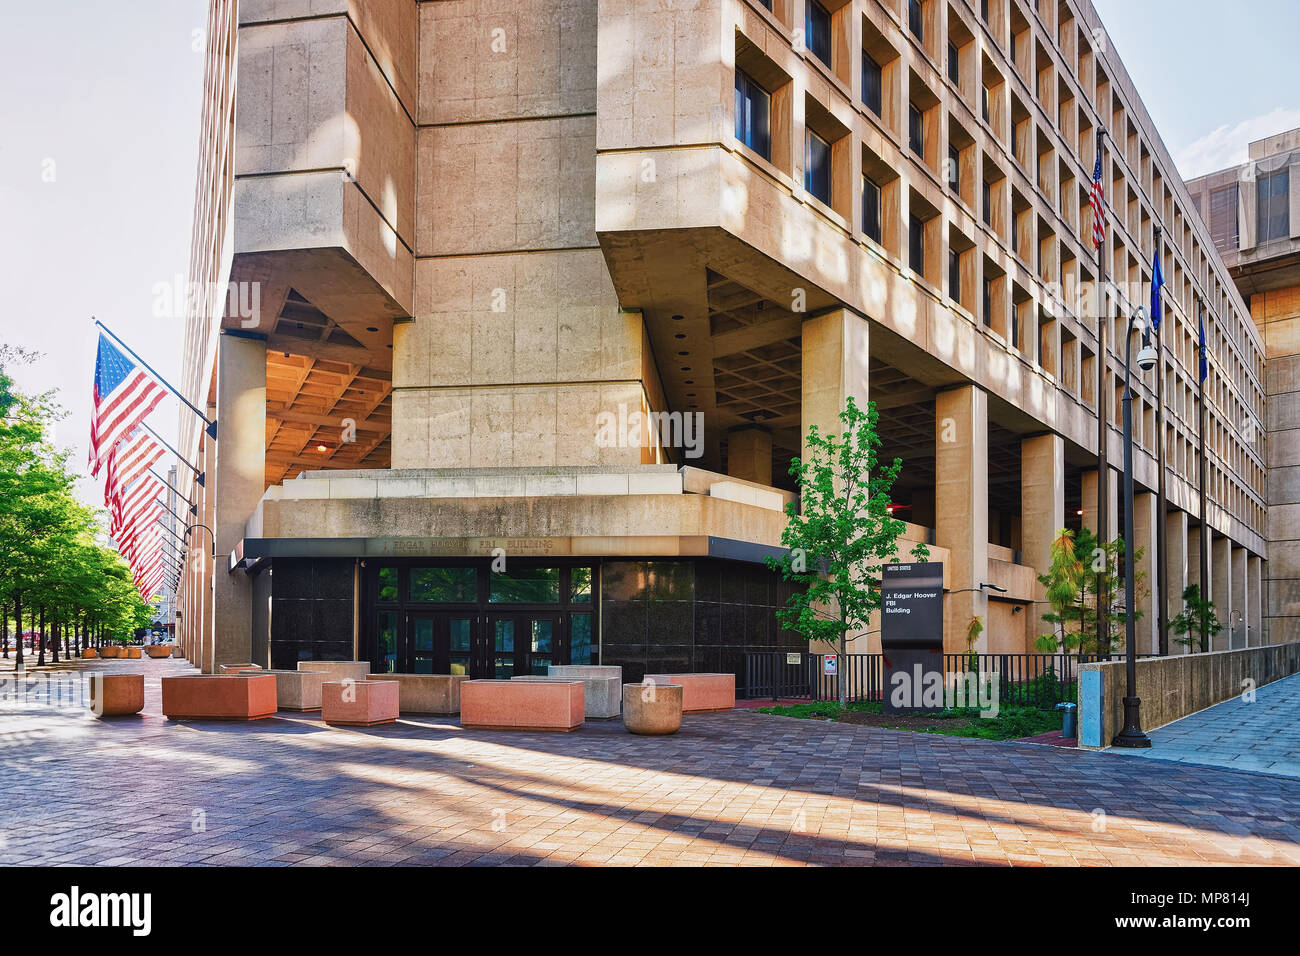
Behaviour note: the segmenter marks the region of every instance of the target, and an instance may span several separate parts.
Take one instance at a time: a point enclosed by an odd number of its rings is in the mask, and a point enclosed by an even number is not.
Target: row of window
[[[1270,174],[1259,174],[1256,179],[1256,244],[1290,236],[1289,204],[1289,170],[1283,169]],[[1208,199],[1208,222],[1213,243],[1219,250],[1235,250],[1239,248],[1240,232],[1238,217],[1239,188],[1235,183],[1210,192]],[[1200,198],[1195,201],[1200,211]]]

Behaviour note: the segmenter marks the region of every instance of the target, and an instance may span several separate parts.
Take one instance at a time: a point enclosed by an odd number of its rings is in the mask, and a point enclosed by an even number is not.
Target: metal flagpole
[[[1166,511],[1167,507],[1166,488],[1165,444],[1166,438],[1164,390],[1165,372],[1162,339],[1157,326],[1155,333],[1157,360],[1157,460],[1158,474],[1157,497],[1156,561],[1158,593],[1157,610],[1158,632],[1158,652],[1162,657],[1169,654],[1167,623],[1168,587]],[[1154,262],[1160,262],[1162,231],[1157,225],[1154,229]],[[1154,287],[1155,272],[1153,268],[1153,297],[1158,297],[1163,293]],[[1163,307],[1160,312],[1163,321]]]
[[[1207,418],[1204,385],[1208,372],[1208,357],[1204,326],[1205,318],[1204,301],[1198,295],[1199,343],[1198,394],[1199,426],[1199,504],[1201,519],[1201,529],[1199,553],[1200,598],[1202,602],[1209,601],[1209,554],[1212,533],[1210,529],[1207,494],[1208,468],[1205,440]],[[1202,652],[1208,651],[1208,642],[1202,626],[1199,630]]]
[[[151,468],[150,473],[160,481],[190,507],[192,516],[197,514],[197,507],[192,500],[187,497],[177,488]]]
[[[205,486],[205,473],[201,471],[191,464],[152,428],[142,421],[139,426],[142,427],[170,452],[183,464],[188,468],[195,473],[197,483],[201,486]]]
[[[217,436],[217,422],[210,419],[186,398],[132,349],[115,333],[92,315],[92,322],[105,332],[134,358],[161,384],[169,390],[186,406],[206,423],[206,433],[215,440]]]
[[[1108,424],[1106,420],[1107,394],[1106,386],[1108,365],[1106,335],[1108,320],[1107,297],[1105,291],[1105,233],[1097,247],[1098,285],[1098,314],[1097,331],[1098,349],[1097,396],[1096,406],[1098,423],[1097,540],[1102,547],[1109,543],[1109,472],[1107,448]],[[1097,592],[1097,653],[1101,654],[1110,650],[1108,616],[1109,588],[1102,583]],[[1099,125],[1096,132],[1097,161],[1101,160],[1105,130]],[[1103,186],[1099,183],[1098,203],[1104,203]],[[1107,558],[1107,576],[1110,562]]]

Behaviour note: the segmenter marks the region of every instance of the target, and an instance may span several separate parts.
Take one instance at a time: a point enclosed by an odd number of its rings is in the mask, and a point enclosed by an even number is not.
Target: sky
[[[183,294],[188,258],[200,111],[206,0],[39,0],[0,0],[0,275],[4,292],[0,342],[42,352],[36,364],[11,370],[21,387],[30,391],[56,388],[69,416],[57,427],[56,439],[80,467],[86,459],[95,341],[91,315],[107,323],[165,377],[177,377],[183,332]],[[1300,34],[1300,4],[1281,0],[1092,0],[1182,175],[1192,177],[1242,161],[1248,141],[1300,126],[1300,87],[1293,75],[1296,41]],[[174,435],[179,403],[169,398],[150,419],[164,437]],[[102,493],[86,479],[80,489],[87,502],[97,503]]]

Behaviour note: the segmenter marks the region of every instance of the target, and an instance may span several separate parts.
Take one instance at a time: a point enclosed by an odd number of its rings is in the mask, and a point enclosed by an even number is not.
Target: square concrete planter
[[[231,674],[227,675],[191,675],[161,678],[163,713],[171,720],[254,720],[273,716],[277,708],[277,681],[272,674]]]
[[[320,710],[322,706],[322,684],[331,677],[324,672],[275,669],[257,671],[256,673],[275,676],[277,684],[277,706],[280,711],[313,711]]]
[[[123,649],[124,653],[118,655],[130,659],[142,659],[142,649],[139,647],[128,647]]]
[[[461,685],[461,723],[465,728],[503,730],[536,730],[570,732],[581,726],[584,718],[585,702],[584,684],[579,681],[546,680],[526,681],[469,680]]]
[[[99,655],[95,648],[84,648],[81,652],[81,659],[96,659]]]
[[[240,664],[225,664],[217,666],[219,674],[235,674],[247,671],[255,671],[259,672],[264,669],[259,665],[251,663],[244,663]]]
[[[144,674],[110,674],[96,673],[89,676],[89,705],[92,712],[96,717],[126,716],[140,713],[144,705]]]
[[[115,646],[105,646],[98,649],[98,657],[105,659],[115,659],[123,656],[122,652],[122,648]]]
[[[621,711],[622,689],[622,667],[597,665],[551,665],[548,669],[548,676],[554,678],[584,680],[585,716],[589,719],[610,719],[618,717]]]
[[[683,688],[680,684],[652,683],[631,683],[623,685],[622,692],[623,724],[629,732],[639,735],[668,735],[676,733],[680,729],[683,711]]]
[[[399,687],[399,709],[402,714],[454,715],[461,713],[461,685],[469,679],[466,675],[396,674],[370,674],[366,680],[396,682]]]
[[[735,675],[730,673],[692,673],[688,674],[647,674],[644,680],[664,684],[677,684],[683,687],[683,713],[692,714],[728,711],[735,708]]]
[[[395,721],[399,715],[400,686],[391,681],[348,680],[339,681],[325,681],[322,685],[322,718],[326,724],[346,726],[371,726]]]
[[[177,658],[184,659],[185,655],[183,649],[178,645],[171,647],[172,657]]]
[[[170,658],[172,654],[172,647],[165,645],[151,645],[144,648],[146,655],[152,659],[161,659]]]
[[[367,661],[343,661],[307,660],[298,662],[296,669],[300,671],[310,671],[323,672],[331,676],[326,679],[335,681],[350,680],[359,681],[369,679],[370,665]]]

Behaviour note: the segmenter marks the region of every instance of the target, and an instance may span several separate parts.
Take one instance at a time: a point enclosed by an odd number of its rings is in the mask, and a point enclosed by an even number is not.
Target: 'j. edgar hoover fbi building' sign
[[[882,569],[882,621],[881,642],[885,677],[883,707],[884,713],[914,713],[940,710],[943,706],[943,564],[939,562],[885,564]]]

